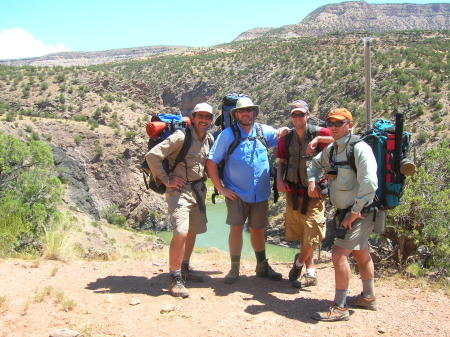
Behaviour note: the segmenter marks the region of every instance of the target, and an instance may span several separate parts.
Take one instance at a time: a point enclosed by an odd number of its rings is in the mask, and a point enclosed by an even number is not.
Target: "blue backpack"
[[[399,205],[404,187],[405,177],[400,170],[400,164],[403,159],[407,158],[409,151],[411,133],[403,131],[403,114],[397,114],[395,124],[388,120],[380,119],[373,124],[372,128],[360,136],[356,135],[352,135],[346,150],[347,161],[334,163],[338,166],[348,165],[356,172],[357,170],[355,162],[354,149],[355,144],[361,141],[366,142],[371,148],[374,154],[377,164],[378,187],[372,206],[380,210],[386,210],[394,208]],[[330,150],[330,162],[333,155],[334,147]]]
[[[172,167],[170,167],[167,158],[163,162],[163,166],[167,173],[171,173],[179,163],[185,160],[185,157],[192,143],[192,136],[189,128],[188,127],[189,123],[183,118],[181,114],[160,114],[153,116],[151,122],[162,122],[166,123],[164,127],[155,138],[150,137],[148,143],[148,151],[167,138],[177,130],[182,130],[185,134],[185,139],[182,147],[176,158]],[[166,187],[158,178],[154,177],[148,166],[147,160],[144,160],[140,167],[146,188],[161,194],[165,193]],[[149,123],[147,125],[147,133],[150,135],[148,127]]]

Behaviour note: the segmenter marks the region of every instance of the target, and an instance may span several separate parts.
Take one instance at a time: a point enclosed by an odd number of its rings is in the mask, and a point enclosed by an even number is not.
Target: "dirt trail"
[[[309,318],[312,312],[325,309],[328,305],[333,292],[333,270],[330,262],[318,264],[319,285],[299,291],[291,287],[288,281],[275,282],[254,277],[254,261],[244,261],[241,269],[242,277],[235,285],[225,285],[222,280],[228,268],[227,255],[220,253],[194,254],[192,263],[206,278],[205,283],[194,283],[189,286],[191,296],[186,299],[172,298],[167,292],[167,265],[163,255],[150,261],[125,260],[102,262],[75,261],[71,262],[43,261],[37,266],[33,261],[13,260],[0,260],[0,298],[6,299],[0,306],[0,337],[29,337],[48,336],[53,328],[68,328],[90,336],[140,337],[153,336],[352,336],[450,336],[450,300],[442,290],[421,289],[402,286],[402,280],[390,278],[377,280],[379,311],[373,312],[355,309],[349,322],[319,323]],[[291,265],[287,263],[272,263],[274,269],[281,272],[286,278]],[[355,276],[351,280],[350,293],[355,294],[360,291],[360,280]],[[162,309],[169,309],[169,313],[162,313]],[[132,301],[141,302],[132,306]]]

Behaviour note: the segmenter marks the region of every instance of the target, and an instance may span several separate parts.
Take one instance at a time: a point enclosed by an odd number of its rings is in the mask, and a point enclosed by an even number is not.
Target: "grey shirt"
[[[364,142],[357,142],[354,148],[355,163],[357,170],[356,174],[349,165],[343,166],[339,166],[337,176],[335,180],[329,180],[330,201],[337,209],[344,209],[352,206],[352,211],[358,213],[366,206],[372,202],[378,185],[376,160],[370,146]],[[349,134],[329,145],[313,159],[310,166],[307,171],[308,177],[308,181],[318,181],[324,172],[337,169],[331,167],[329,156],[332,147],[337,145],[337,152],[335,148],[333,160],[337,161],[347,161],[346,148],[351,134]]]

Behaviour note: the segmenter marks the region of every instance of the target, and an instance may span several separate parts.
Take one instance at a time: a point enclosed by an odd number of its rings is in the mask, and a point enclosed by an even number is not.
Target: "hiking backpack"
[[[380,210],[386,210],[394,208],[399,205],[404,187],[405,176],[401,171],[401,161],[407,158],[409,151],[411,133],[403,131],[403,114],[396,114],[396,123],[394,124],[390,121],[382,119],[377,120],[373,125],[372,128],[360,136],[356,135],[352,135],[346,150],[347,161],[333,163],[337,166],[348,165],[357,173],[357,170],[355,162],[354,149],[355,144],[362,141],[366,142],[371,148],[374,154],[377,164],[377,170],[378,186],[372,206]],[[331,164],[334,150],[332,146],[329,159]]]
[[[148,147],[148,151],[171,135],[177,130],[181,130],[186,135],[181,149],[178,154],[172,167],[170,167],[167,159],[163,159],[163,166],[167,173],[169,174],[174,171],[177,165],[184,160],[192,142],[192,137],[190,127],[190,119],[179,114],[175,115],[169,114],[159,114],[152,117],[151,122],[147,123],[146,130],[149,136]],[[147,162],[145,158],[139,170],[141,170],[146,188],[161,194],[165,193],[166,187],[158,178],[154,177],[148,166]]]

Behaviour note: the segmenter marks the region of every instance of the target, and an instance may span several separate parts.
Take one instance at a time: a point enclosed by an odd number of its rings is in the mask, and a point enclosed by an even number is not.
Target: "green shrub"
[[[404,247],[399,253],[400,259],[399,263],[402,267],[416,252],[413,248],[421,247],[422,253],[427,255],[426,259],[422,259],[423,267],[436,271],[442,275],[448,275],[450,271],[450,234],[449,230],[450,208],[450,188],[448,176],[450,169],[450,145],[449,141],[444,141],[440,146],[425,153],[415,174],[407,179],[401,204],[389,213],[390,221],[394,224],[392,228],[395,242]]]
[[[32,131],[31,135],[31,139],[37,141],[41,140],[40,139],[40,136],[39,135],[36,131]]]
[[[86,121],[88,120],[88,116],[80,114],[77,114],[73,116],[73,119],[76,121]]]
[[[117,205],[113,204],[104,209],[102,215],[104,219],[106,219],[108,223],[120,226],[123,226],[126,222],[126,217],[120,214],[119,210]]]
[[[95,152],[96,156],[97,156],[101,157],[103,154],[103,147],[100,142],[97,141],[95,144]]]
[[[417,140],[419,145],[425,143],[428,139],[430,136],[427,132],[423,131],[421,131],[417,137]]]
[[[134,130],[130,130],[125,132],[125,137],[127,140],[131,140],[135,138],[139,133],[138,131]]]
[[[10,135],[0,134],[0,248],[1,256],[10,255],[16,252],[31,252],[39,249],[42,235],[46,227],[58,218],[57,206],[61,201],[62,191],[60,182],[53,170],[54,164],[53,157],[49,146],[39,141],[32,140],[28,142],[24,142]]]
[[[90,124],[90,129],[93,130],[98,127],[99,127],[99,123],[94,119],[89,119],[88,122],[89,126]]]
[[[81,141],[82,141],[82,137],[80,135],[76,135],[74,138],[74,141],[76,145],[80,145]]]
[[[105,104],[102,108],[102,112],[105,113],[111,112],[112,110],[109,106]]]

